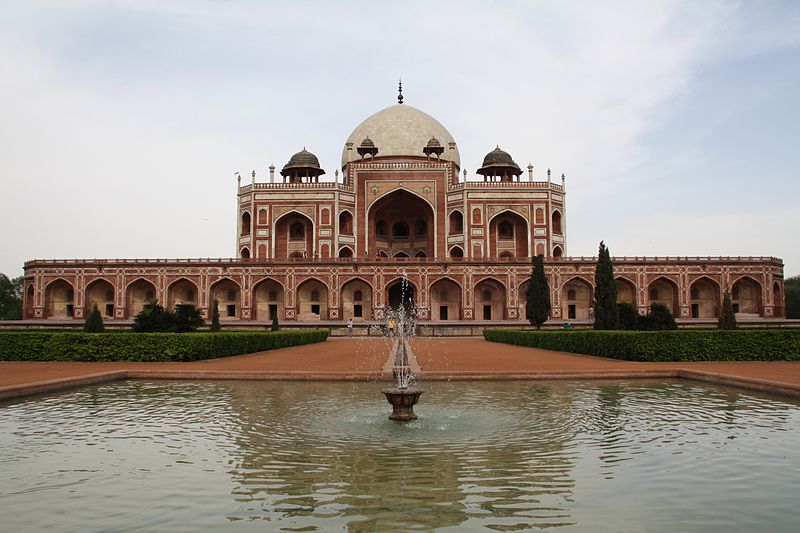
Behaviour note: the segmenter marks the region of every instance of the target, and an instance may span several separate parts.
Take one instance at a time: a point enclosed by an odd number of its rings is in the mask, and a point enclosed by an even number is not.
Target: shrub
[[[91,333],[101,333],[105,330],[102,317],[99,311],[96,302],[93,306],[92,310],[85,320],[84,328],[84,332]]]
[[[484,337],[490,341],[537,348],[635,361],[731,361],[760,360],[800,360],[800,329],[765,328],[755,329],[719,330],[715,329],[668,331],[605,331],[583,330],[561,331],[509,330],[484,330]]]
[[[173,325],[171,331],[178,333],[183,333],[195,331],[205,324],[199,312],[193,304],[178,304],[175,309]]]
[[[724,294],[722,309],[718,321],[718,329],[728,329],[726,330],[736,329],[737,327],[736,319],[730,295],[727,289]]]
[[[640,316],[638,329],[643,330],[677,330],[678,328],[674,318],[672,314],[664,304],[652,304],[649,313],[644,316]]]
[[[637,308],[630,303],[626,302],[617,303],[619,322],[619,329],[624,330],[634,330],[639,329],[640,323],[640,316]]]
[[[211,324],[210,328],[211,332],[217,332],[221,331],[220,318],[218,304],[218,302],[215,298],[213,302],[212,313]]]
[[[0,331],[0,359],[19,361],[94,361],[98,362],[129,361],[155,362],[160,361],[190,361],[238,355],[324,341],[328,334],[328,330],[285,330],[278,332],[235,332],[178,334],[174,333],[141,333],[137,334],[109,332],[102,335],[95,335],[78,332]]]

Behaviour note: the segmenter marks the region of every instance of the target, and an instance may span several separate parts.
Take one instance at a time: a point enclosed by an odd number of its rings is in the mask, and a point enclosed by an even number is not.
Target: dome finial
[[[403,104],[402,84],[402,80],[400,77],[399,82],[399,87],[398,100],[398,104]]]

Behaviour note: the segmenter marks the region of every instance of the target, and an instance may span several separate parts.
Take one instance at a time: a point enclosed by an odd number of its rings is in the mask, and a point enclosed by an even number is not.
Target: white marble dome
[[[376,157],[399,156],[424,156],[423,149],[431,138],[435,137],[445,149],[441,158],[456,163],[460,168],[460,157],[457,145],[452,150],[449,143],[455,143],[454,138],[444,126],[431,116],[407,104],[395,104],[372,115],[355,128],[346,141],[352,144],[351,160],[361,159],[356,150],[366,138],[371,139],[379,150]],[[342,168],[348,162],[347,143],[345,145],[342,156]]]

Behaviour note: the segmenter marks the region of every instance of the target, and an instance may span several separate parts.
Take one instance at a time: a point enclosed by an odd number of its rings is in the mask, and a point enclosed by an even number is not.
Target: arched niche
[[[114,287],[107,279],[97,279],[86,285],[84,301],[85,302],[84,311],[84,316],[88,316],[92,310],[94,305],[97,305],[98,309],[102,316],[109,318],[113,318],[114,314],[115,292]]]
[[[563,285],[561,292],[561,299],[562,317],[566,320],[590,320],[589,309],[593,307],[593,289],[590,283],[581,278],[573,278]]]
[[[506,303],[506,291],[504,285],[497,280],[490,278],[481,281],[475,286],[474,293],[474,315],[477,320],[502,320],[506,318],[505,313]]]
[[[761,316],[763,308],[762,295],[762,285],[748,275],[735,281],[732,286],[730,294],[734,311],[737,315],[737,318],[756,318]]]
[[[257,321],[272,321],[276,316],[279,320],[285,316],[284,303],[284,290],[282,285],[274,280],[270,279],[266,279],[257,283],[254,289],[254,315]]]
[[[520,215],[512,211],[504,211],[492,218],[489,225],[490,247],[489,257],[528,257],[528,225],[526,220]]]
[[[241,315],[241,288],[238,283],[228,278],[223,278],[212,284],[210,288],[209,306],[213,306],[214,299],[217,301],[220,318],[220,320],[237,320]]]
[[[281,216],[275,223],[274,240],[275,238],[275,258],[302,257],[304,251],[307,257],[312,257],[313,253],[313,245],[314,225],[312,220],[307,216],[296,211],[292,211]]]
[[[462,320],[462,301],[461,296],[462,290],[461,286],[451,279],[447,278],[443,278],[434,282],[430,287],[428,291],[430,301],[431,319],[435,321]]]
[[[677,284],[668,278],[664,277],[660,277],[650,282],[648,286],[648,305],[659,304],[666,306],[675,318],[680,316],[679,292]]]
[[[623,277],[619,277],[615,279],[617,286],[617,303],[628,303],[636,307],[637,298],[636,297],[637,293],[635,285],[629,280]]]
[[[154,284],[142,278],[140,278],[129,284],[126,290],[126,317],[133,318],[142,311],[145,305],[152,300],[156,299],[156,288]]]
[[[449,216],[449,235],[458,235],[463,234],[464,224],[464,218],[462,212],[459,210],[453,210]]]
[[[185,278],[181,278],[171,283],[167,290],[167,307],[174,310],[179,305],[192,305],[197,308],[199,293],[197,286],[192,282]]]
[[[355,321],[367,321],[372,319],[373,299],[373,292],[371,286],[362,279],[354,279],[347,282],[342,286],[341,291],[342,318],[346,320],[351,318]]]
[[[45,291],[45,318],[52,318],[63,319],[74,317],[74,288],[70,283],[62,279],[57,279],[46,286]]]
[[[412,256],[417,250],[422,250],[429,256],[434,256],[435,230],[435,218],[433,209],[430,204],[419,196],[406,190],[396,190],[382,197],[369,207],[367,217],[368,237],[367,250],[380,249],[386,250],[387,254],[394,257],[397,252],[403,252],[408,256]]]
[[[339,233],[342,235],[353,235],[353,217],[350,212],[345,210],[339,214]]]
[[[298,320],[319,320],[328,318],[328,289],[326,285],[320,281],[315,279],[311,279],[302,283],[297,289]]]
[[[719,284],[707,277],[703,276],[693,281],[689,287],[690,297],[690,317],[697,319],[706,319],[715,318],[719,317],[720,299]]]
[[[560,211],[556,210],[552,212],[551,220],[552,224],[551,225],[552,232],[556,234],[563,234],[562,221],[562,216]]]

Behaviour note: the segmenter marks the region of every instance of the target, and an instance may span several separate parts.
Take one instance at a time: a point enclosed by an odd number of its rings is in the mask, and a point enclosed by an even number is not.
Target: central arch
[[[416,286],[411,282],[404,278],[400,278],[387,285],[386,300],[390,308],[397,312],[402,308],[407,316],[411,316],[416,300]]]
[[[310,217],[296,210],[292,210],[282,215],[275,221],[274,238],[273,242],[274,248],[274,253],[273,257],[281,259],[292,257],[312,257],[314,240],[314,223]]]
[[[436,246],[435,213],[431,205],[423,198],[409,191],[402,189],[387,194],[376,201],[369,207],[367,217],[367,249],[385,252],[391,258],[401,252],[410,258],[421,252],[430,257],[435,255]]]
[[[529,232],[528,221],[516,212],[509,210],[505,210],[494,215],[490,220],[489,230],[490,242],[489,257],[529,257],[528,250]]]

